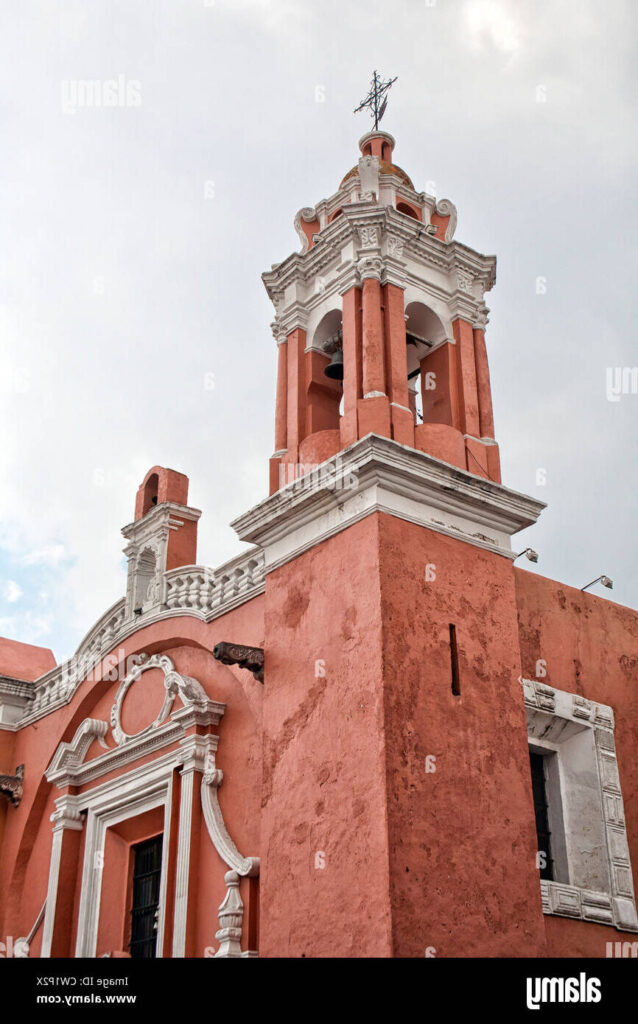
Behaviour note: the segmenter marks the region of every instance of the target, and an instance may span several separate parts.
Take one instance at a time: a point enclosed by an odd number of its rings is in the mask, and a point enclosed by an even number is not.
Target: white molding
[[[588,730],[593,738],[591,760],[586,773],[597,778],[598,794],[591,813],[600,813],[599,825],[605,837],[608,892],[603,892],[557,881],[540,880],[544,913],[573,917],[613,925],[620,930],[637,932],[638,925],[629,849],[626,832],[624,809],[614,741],[614,713],[611,707],[554,687],[546,683],[521,677],[528,722],[528,733],[531,744],[550,747],[561,756],[561,746]],[[566,813],[569,819],[569,797],[563,791],[562,795]]]
[[[30,685],[33,696],[25,707],[23,715],[14,724],[3,726],[7,730],[16,731],[65,706],[71,701],[81,683],[91,675],[102,660],[139,629],[167,619],[184,616],[210,622],[263,593],[265,586],[263,553],[253,547],[214,570],[203,566],[183,566],[165,573],[162,585],[163,604],[146,610],[141,616],[126,618],[126,598],[119,599],[93,626],[82,641],[73,657],[50,670]]]
[[[66,778],[71,779],[76,777],[76,772],[81,766],[93,742],[97,739],[102,747],[108,749],[105,739],[108,729],[108,723],[101,720],[86,718],[78,727],[70,743],[62,742],[58,747],[45,773],[47,781],[51,782]],[[72,785],[75,783],[70,781],[65,784]]]
[[[65,829],[80,831],[84,828],[84,820],[72,796],[65,794],[56,801],[56,810],[51,816],[51,820],[54,824],[49,869],[48,887],[44,908],[44,921],[43,934],[40,958],[50,958],[57,899],[63,839]]]
[[[156,762],[143,767],[149,770],[132,772],[127,776],[113,780],[104,787],[98,798],[95,789],[76,798],[87,808],[87,825],[85,851],[82,871],[81,890],[75,958],[96,956],[102,883],[102,868],[107,828],[158,807],[164,808],[164,820],[156,955],[162,956],[165,923],[168,852],[167,848],[170,829],[173,764],[166,765]]]
[[[136,607],[147,610],[162,602],[162,580],[165,572],[170,533],[181,529],[186,522],[198,523],[202,511],[174,502],[163,502],[152,509],[147,514],[124,527],[121,532],[128,542],[124,552],[128,561],[126,600],[126,614],[130,619]],[[142,571],[141,562],[147,552],[151,553],[153,557],[152,578]],[[141,587],[144,593],[139,593]]]
[[[287,330],[307,324],[309,311],[329,294],[344,292],[357,283],[356,264],[360,252],[359,238],[364,228],[371,239],[370,231],[376,230],[376,254],[381,263],[380,278],[404,288],[407,280],[413,281],[422,293],[421,300],[425,299],[432,288],[438,290],[446,306],[448,319],[459,317],[484,327],[488,314],[482,295],[494,286],[496,271],[496,257],[483,255],[452,239],[456,217],[455,206],[448,200],[437,201],[416,193],[408,198],[423,208],[425,223],[398,212],[389,201],[342,204],[343,214],[315,235],[315,244],[305,252],[293,254],[262,276],[266,289],[276,308],[276,323]],[[442,215],[451,216],[444,240],[428,234],[427,216],[435,206]],[[397,178],[393,186],[397,200],[404,188]],[[317,295],[315,284],[318,275],[324,279],[321,295]],[[388,176],[382,175],[381,192]]]
[[[164,654],[156,654],[150,657],[146,656],[140,664],[136,665],[119,685],[110,715],[110,720],[114,739],[118,745],[139,739],[163,724],[169,716],[176,696],[179,695],[182,705],[186,707],[194,706],[203,711],[207,710],[209,703],[206,693],[198,681],[190,677],[183,676],[175,671],[175,667],[171,658]],[[155,720],[135,735],[125,734],[121,724],[121,715],[124,698],[133,684],[138,681],[144,671],[159,669],[164,673],[165,698],[163,704]]]
[[[73,744],[60,744],[45,774],[47,781],[61,788],[67,786],[80,787],[94,781],[109,772],[139,760],[153,751],[158,751],[182,739],[188,729],[193,726],[206,727],[218,725],[225,710],[225,704],[210,700],[205,707],[194,705],[175,711],[168,722],[150,732],[145,730],[122,745],[107,748],[105,753],[97,756],[87,763],[75,756]],[[88,729],[87,722],[103,726],[105,735],[108,728],[107,723],[86,719],[78,729],[76,735],[83,729]],[[88,752],[88,745],[83,753]]]
[[[513,559],[510,539],[513,534],[533,524],[544,507],[543,503],[391,440],[371,434],[326,461],[316,471],[289,484],[231,523],[241,539],[250,540],[263,548],[267,573],[374,512],[384,512]]]
[[[180,771],[181,780],[175,890],[173,937],[172,954],[173,958],[184,958],[186,951],[187,918],[189,895],[191,851],[191,838],[194,800],[196,791],[194,777],[196,771],[203,773],[209,757],[213,757],[217,746],[217,737],[192,735],[181,740],[183,766]]]
[[[218,800],[218,790],[223,780],[223,772],[215,767],[215,760],[214,756],[209,755],[208,764],[201,780],[201,801],[205,822],[212,842],[219,855],[230,869],[243,876],[254,876],[259,874],[260,866],[260,858],[250,857],[243,857],[239,852],[226,827]]]
[[[35,693],[35,683],[17,679],[4,675],[0,675],[0,730],[7,731],[15,731],[20,727],[19,722],[34,699]]]
[[[209,836],[224,863],[239,875],[258,875],[259,857],[242,857],[227,830],[217,798],[217,790],[224,776],[214,765],[219,735],[185,732],[195,726],[208,729],[219,724],[226,705],[208,699],[197,680],[176,674],[172,660],[163,654],[145,660],[120,687],[121,700],[145,669],[159,667],[164,671],[167,694],[176,690],[184,706],[170,714],[168,721],[161,721],[131,737],[122,734],[117,714],[111,723],[119,743],[90,761],[84,762],[95,737],[103,744],[109,725],[93,718],[82,721],[70,743],[60,743],[45,774],[48,781],[62,788],[78,789],[120,767],[134,763],[128,772],[82,792],[62,795],[55,800],[53,843],[45,915],[44,956],[50,951],[59,877],[62,833],[65,828],[81,829],[86,815],[86,834],[75,957],[95,956],[99,926],[103,860],[107,828],[159,806],[164,808],[164,822],[157,941],[157,956],[162,957],[166,922],[166,902],[169,843],[174,771],[179,769],[181,777],[178,826],[172,957],[185,957],[194,801],[199,797]],[[235,954],[241,934],[241,921],[234,921],[231,947]],[[140,758],[169,745],[173,748],[146,763]],[[237,893],[228,898],[238,912],[242,905]],[[194,780],[196,771],[202,776],[199,794]],[[230,904],[224,901],[224,914],[231,920]],[[225,933],[223,957],[229,955]],[[240,956],[256,955],[250,951]]]

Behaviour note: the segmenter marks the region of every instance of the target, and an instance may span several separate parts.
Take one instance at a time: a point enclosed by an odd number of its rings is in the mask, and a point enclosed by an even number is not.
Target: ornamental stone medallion
[[[180,675],[176,670],[170,657],[166,655],[140,655],[144,660],[133,668],[122,681],[116,694],[115,701],[111,709],[110,720],[114,740],[119,745],[140,737],[161,726],[169,718],[175,699],[178,694],[185,706],[199,705],[205,707],[207,700],[206,693],[198,681],[190,677]],[[160,669],[164,675],[165,697],[159,713],[151,723],[137,733],[129,734],[122,728],[122,710],[125,699],[132,686],[141,678],[142,674],[152,669]]]

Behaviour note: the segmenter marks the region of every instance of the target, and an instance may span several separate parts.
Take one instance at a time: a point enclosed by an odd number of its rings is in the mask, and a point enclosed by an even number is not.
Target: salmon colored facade
[[[49,650],[0,639],[0,931],[7,955],[39,957],[564,957],[609,955],[610,943],[632,949],[637,930],[633,871],[638,863],[638,615],[634,611],[517,568],[515,533],[535,523],[544,505],[502,484],[485,343],[485,293],[495,281],[495,261],[455,241],[456,208],[417,190],[394,160],[392,136],[376,130],[360,140],[361,158],[332,197],[296,214],[302,249],[263,275],[275,309],[278,372],[270,495],[232,524],[249,549],[216,570],[196,563],[198,510],[189,506],[186,476],[156,465],[139,485],[133,521],[123,529],[128,567],[126,594],[94,624],[71,660],[58,666]]]

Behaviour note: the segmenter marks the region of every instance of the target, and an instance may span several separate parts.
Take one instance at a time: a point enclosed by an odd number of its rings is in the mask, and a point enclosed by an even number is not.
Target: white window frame
[[[530,747],[535,752],[556,754],[553,778],[548,779],[547,795],[551,825],[556,829],[555,865],[562,880],[540,880],[543,913],[612,925],[622,931],[638,932],[638,922],[614,738],[614,714],[611,707],[550,686],[537,680],[521,679],[528,721],[528,739]],[[571,884],[574,877],[586,871],[586,860],[579,861],[570,833],[570,808],[574,817],[574,802],[584,797],[588,800],[589,825],[593,836],[602,837],[601,848],[595,852],[597,859],[596,869],[604,884],[597,889]],[[580,736],[579,750],[585,781],[581,791],[569,788],[574,766],[569,763],[567,741]],[[564,829],[560,819],[564,813]],[[560,786],[560,801],[556,790]]]

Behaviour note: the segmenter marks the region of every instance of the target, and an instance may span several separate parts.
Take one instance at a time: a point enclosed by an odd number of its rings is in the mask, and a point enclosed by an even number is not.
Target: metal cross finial
[[[370,108],[370,113],[374,120],[374,128],[377,130],[386,108],[387,104],[387,97],[386,93],[397,79],[397,76],[384,82],[375,70],[373,74],[370,91],[366,97],[354,111],[356,113],[366,108]]]

